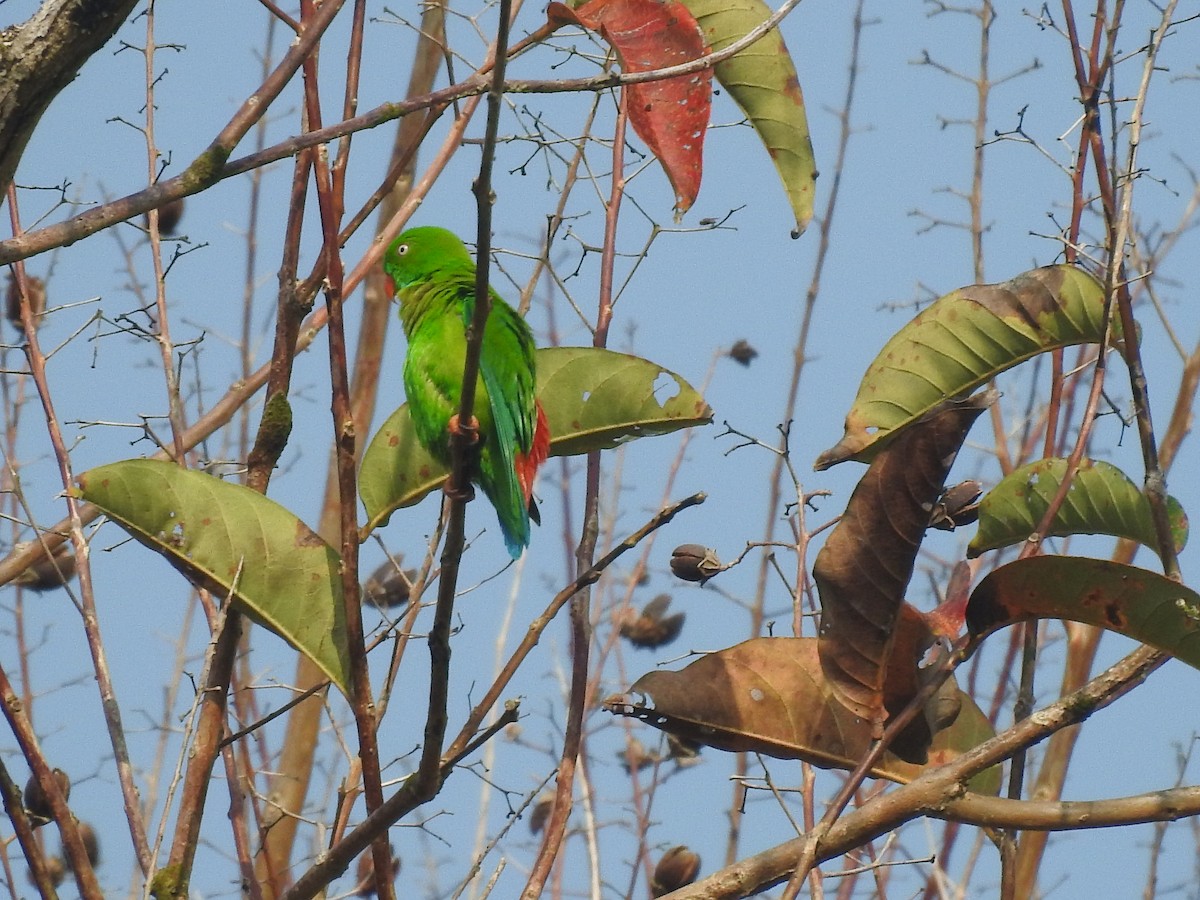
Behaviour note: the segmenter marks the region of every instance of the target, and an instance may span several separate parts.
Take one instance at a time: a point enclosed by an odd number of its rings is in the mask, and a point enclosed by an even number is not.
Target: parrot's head
[[[384,271],[392,280],[397,291],[414,284],[436,279],[439,275],[465,264],[469,267],[473,265],[470,255],[462,241],[454,233],[439,227],[426,226],[409,229],[399,235],[389,246],[384,256],[383,265]]]

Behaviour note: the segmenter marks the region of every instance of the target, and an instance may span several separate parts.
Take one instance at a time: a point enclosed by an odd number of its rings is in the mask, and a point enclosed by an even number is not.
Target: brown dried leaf
[[[885,717],[885,688],[890,698],[887,709],[903,704],[887,686],[889,657],[898,617],[919,547],[954,459],[974,419],[995,400],[996,392],[987,391],[966,400],[944,400],[879,452],[853,492],[843,516],[818,555],[813,572],[822,605],[820,640],[821,665],[833,694],[856,715],[881,725]]]
[[[676,737],[730,751],[751,751],[782,759],[801,759],[822,767],[852,768],[867,751],[872,740],[870,723],[854,715],[834,698],[822,673],[815,638],[758,638],[701,657],[680,671],[653,671],[640,678],[627,693],[606,699],[603,707],[612,713],[637,717]],[[963,707],[951,727],[937,734],[928,756],[931,765],[947,762],[991,735],[987,720],[971,700],[954,689]],[[912,781],[923,770],[887,752],[871,774],[902,782]],[[991,770],[972,782],[972,790],[996,792],[999,781]],[[630,695],[640,695],[645,702],[635,702]]]

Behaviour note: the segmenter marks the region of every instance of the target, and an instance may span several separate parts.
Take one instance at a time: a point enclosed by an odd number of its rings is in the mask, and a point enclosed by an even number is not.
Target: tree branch
[[[0,70],[6,74],[0,80],[0,198],[11,183],[28,142],[46,110],[58,94],[73,81],[86,61],[110,39],[136,6],[136,0],[111,0],[107,2],[92,0],[52,0],[43,5],[25,24],[6,29],[0,37]]]

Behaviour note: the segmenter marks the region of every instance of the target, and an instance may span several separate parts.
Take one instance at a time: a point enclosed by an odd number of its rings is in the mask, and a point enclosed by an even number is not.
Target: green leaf
[[[1002,372],[1042,352],[1069,345],[1101,341],[1104,315],[1104,288],[1088,274],[1067,264],[1036,269],[1001,284],[968,286],[940,298],[913,319],[887,342],[866,372],[846,421],[843,440],[819,456],[813,467],[820,470],[849,459],[867,462],[897,431],[920,417],[944,398],[956,396],[981,385]]]
[[[648,360],[608,350],[593,348],[560,347],[540,349],[537,354],[539,398],[546,412],[551,433],[551,455],[558,456],[580,455],[598,449],[609,449],[636,438],[666,434],[711,422],[713,412],[701,395],[680,376]]]
[[[359,494],[366,512],[367,522],[360,530],[360,539],[364,540],[375,528],[386,525],[393,511],[414,505],[443,483],[448,473],[446,468],[426,451],[418,441],[406,403],[395,410],[372,439],[363,456],[358,479]]]
[[[603,349],[566,347],[537,350],[538,396],[546,413],[551,434],[551,456],[575,455],[608,448],[639,437],[660,435],[711,422],[712,410],[696,390],[677,375],[647,360]],[[416,438],[407,407],[402,405],[387,420],[366,449],[359,476],[359,489],[368,520],[361,534],[365,535],[387,523],[392,511],[414,505],[443,483],[448,471],[420,446]]]
[[[771,157],[781,179],[796,222],[795,237],[803,232],[812,218],[816,169],[803,95],[796,70],[779,30],[774,29],[752,45],[715,66],[715,76],[746,114]],[[772,8],[760,0],[683,0],[699,24],[712,51],[718,51],[744,36],[771,16]]]
[[[235,606],[310,658],[344,693],[349,693],[349,665],[339,555],[312,530],[279,504],[245,487],[163,461],[134,459],[94,468],[76,477],[79,495],[96,506],[140,542],[159,553],[191,581],[221,597],[231,596]]]
[[[967,625],[973,638],[980,639],[999,629],[1025,620],[1048,618],[1071,620],[1117,632],[1169,653],[1194,668],[1200,669],[1200,594],[1157,573],[1111,561],[1077,557],[1043,556],[1016,561],[992,571],[974,590],[967,606]]]
[[[1117,467],[1104,461],[1083,460],[1062,505],[1045,534],[1053,536],[1080,534],[1104,534],[1136,541],[1157,552],[1157,540],[1148,500],[1132,481]],[[1057,492],[1065,474],[1068,460],[1061,458],[1050,458],[1031,463],[1012,472],[986,494],[980,505],[978,529],[968,548],[968,557],[975,557],[986,551],[1023,542],[1033,533]],[[1188,534],[1188,518],[1176,499],[1168,498],[1168,507],[1177,553],[1185,545]]]

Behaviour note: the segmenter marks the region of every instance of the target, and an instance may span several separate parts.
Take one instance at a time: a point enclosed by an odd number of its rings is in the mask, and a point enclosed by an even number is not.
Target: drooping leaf
[[[813,571],[821,602],[820,657],[830,691],[854,713],[866,720],[883,723],[887,689],[892,642],[896,634],[896,623],[921,542],[955,456],[975,418],[994,401],[995,393],[989,390],[965,401],[943,401],[877,455],[853,492],[842,517],[817,556]],[[896,696],[887,706],[905,702],[904,696]]]
[[[1042,556],[1018,560],[993,570],[975,589],[968,604],[967,622],[971,635],[978,640],[1001,628],[1031,619],[1052,618],[1081,622],[1114,631],[1167,652],[1193,667],[1200,670],[1200,594],[1164,576],[1151,571],[1106,560],[1061,556]]]
[[[360,538],[364,540],[376,528],[385,524],[396,509],[414,505],[443,484],[448,474],[447,469],[420,445],[408,407],[405,403],[389,416],[367,447],[360,467],[358,483],[359,493],[368,520],[360,530]]]
[[[578,455],[598,449],[609,449],[636,438],[668,434],[711,422],[713,411],[699,393],[680,376],[651,361],[614,351],[585,347],[540,348],[537,352],[539,398],[546,412],[552,436],[551,455],[558,456]]]
[[[716,65],[714,71],[717,78],[744,112],[770,155],[780,177],[796,222],[794,238],[803,233],[812,218],[816,169],[803,94],[796,69],[779,29],[774,29],[747,48]],[[772,8],[762,0],[682,0],[696,18],[712,51],[719,51],[747,34],[771,16]]]
[[[1040,353],[1068,345],[1097,342],[1102,338],[1104,299],[1103,286],[1088,274],[1067,264],[1034,269],[1002,284],[968,286],[942,297],[918,315],[888,341],[867,370],[845,423],[845,434],[839,443],[820,455],[813,467],[820,470],[849,459],[866,461],[900,430],[946,397],[957,396],[980,385],[1004,371]]]
[[[96,506],[142,544],[159,553],[192,582],[213,592],[218,598],[231,596],[235,606],[310,658],[343,692],[348,693],[349,670],[344,609],[337,552],[285,508],[253,490],[163,461],[134,459],[94,468],[76,477],[79,495]]]
[[[814,638],[754,638],[730,648],[705,655],[678,671],[655,670],[639,678],[626,694],[605,701],[604,707],[614,713],[635,716],[674,736],[729,751],[751,751],[782,759],[802,759],[821,767],[852,768],[871,746],[872,730],[869,723],[853,714],[834,698],[822,673]],[[940,765],[994,735],[980,709],[960,691],[961,710],[951,725],[938,733],[931,749],[931,760]],[[924,767],[906,763],[888,752],[872,774],[906,783],[924,772]],[[995,793],[999,785],[997,770],[982,773],[971,782],[972,791]]]
[[[676,193],[676,209],[681,213],[691,207],[698,193],[702,174],[702,151],[711,112],[711,68],[689,75],[625,86],[629,122],[662,165]],[[709,53],[697,22],[686,6],[676,0],[590,0],[575,10],[559,2],[551,2],[546,12],[551,22],[570,22],[597,32],[615,49],[624,73],[644,72],[689,62]]]
[[[713,412],[700,394],[679,376],[647,360],[603,349],[564,347],[537,350],[538,397],[545,410],[551,434],[551,455],[564,456],[611,448],[634,438],[664,434],[710,422]],[[389,417],[366,449],[359,476],[360,494],[367,516],[364,534],[386,523],[394,510],[416,504],[445,480],[447,470],[421,447],[416,438],[406,406],[402,406]]]
[[[1136,541],[1157,552],[1157,540],[1148,499],[1117,466],[1101,461],[1083,460],[1046,535],[1105,534]],[[975,557],[986,551],[1022,542],[1033,533],[1063,481],[1068,461],[1062,457],[1036,461],[1013,471],[987,493],[980,505],[978,531],[968,546],[968,556]],[[1168,506],[1177,552],[1183,548],[1188,536],[1188,519],[1177,500],[1169,497]]]

